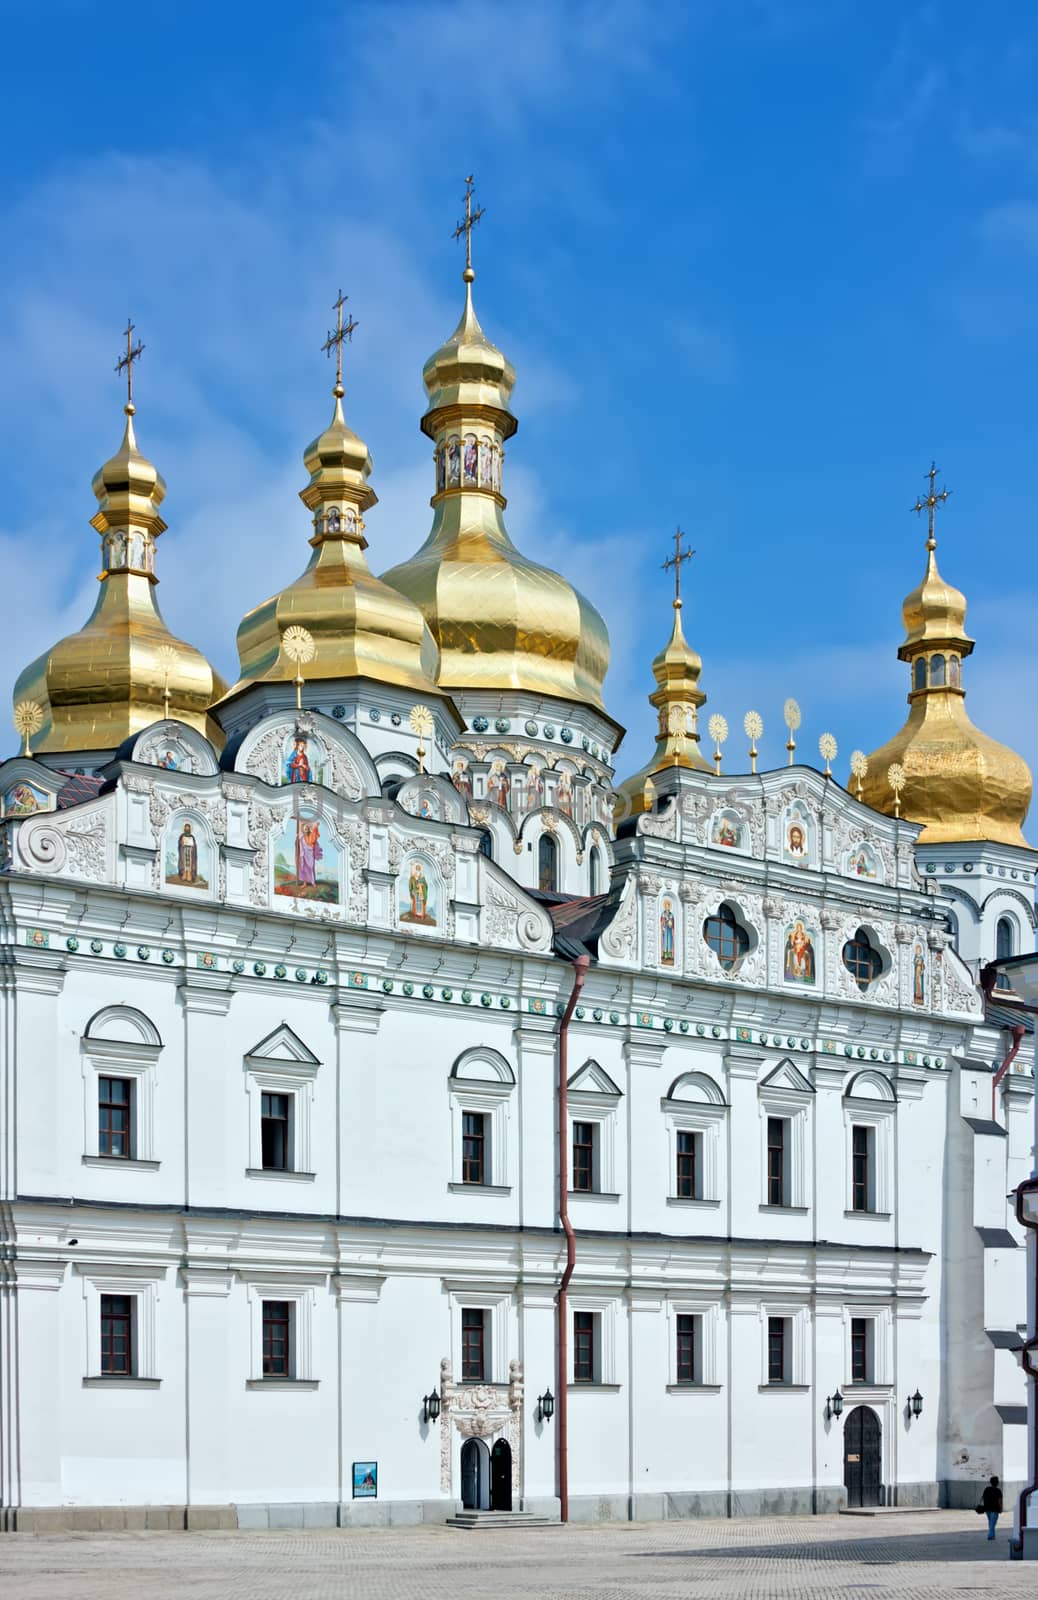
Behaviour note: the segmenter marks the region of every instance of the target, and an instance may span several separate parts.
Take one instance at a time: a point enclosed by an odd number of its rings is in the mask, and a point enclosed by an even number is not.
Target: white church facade
[[[371,460],[341,412],[306,452],[312,556],[301,578],[247,615],[239,631],[241,678],[229,690],[200,654],[169,633],[153,601],[163,480],[136,447],[131,403],[122,448],[94,479],[103,556],[99,603],[86,627],[26,668],[15,695],[28,751],[0,766],[0,1020],[0,1526],[12,1531],[102,1527],[296,1527],[442,1521],[464,1507],[588,1519],[811,1512],[852,1504],[972,1505],[990,1472],[1019,1487],[1027,1477],[1026,1389],[1015,1353],[1023,1339],[1025,1241],[1005,1197],[1033,1169],[1034,1050],[978,979],[983,962],[1034,946],[1034,857],[1020,831],[1031,789],[1024,763],[971,728],[962,706],[965,602],[938,577],[931,541],[927,579],[906,607],[909,732],[854,793],[807,765],[729,777],[699,752],[700,663],[676,620],[654,669],[660,736],[647,768],[617,784],[618,729],[601,699],[609,648],[604,622],[565,580],[521,557],[504,532],[502,476],[513,372],[475,320],[468,267],[462,322],[425,369],[435,476],[433,532],[413,560],[378,580],[364,556]],[[888,795],[872,777],[897,763],[904,783]]]

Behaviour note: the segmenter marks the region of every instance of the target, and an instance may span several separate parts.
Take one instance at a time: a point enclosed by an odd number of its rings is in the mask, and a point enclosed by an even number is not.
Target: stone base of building
[[[979,1480],[944,1479],[941,1484],[941,1506],[953,1509],[974,1509],[980,1500],[987,1483],[987,1478]],[[1024,1486],[1023,1481],[1008,1480],[1002,1484],[1006,1523],[1011,1520],[1017,1497]]]

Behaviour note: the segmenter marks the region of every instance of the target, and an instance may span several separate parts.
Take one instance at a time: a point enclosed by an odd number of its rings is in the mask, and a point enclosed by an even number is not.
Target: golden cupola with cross
[[[974,727],[965,708],[965,661],[975,647],[965,630],[966,599],[940,575],[936,557],[935,512],[947,502],[949,490],[935,490],[936,468],[930,467],[927,494],[912,509],[928,516],[927,559],[923,580],[905,599],[902,610],[906,636],[897,654],[910,668],[909,715],[903,727],[890,741],[869,756],[861,797],[877,810],[892,815],[899,805],[891,781],[891,768],[900,768],[900,815],[923,825],[920,843],[987,841],[1027,848],[1022,829],[1033,791],[1030,769],[1019,755]]]
[[[310,479],[299,495],[312,515],[311,558],[302,575],[244,616],[236,634],[242,676],[226,698],[235,700],[251,683],[294,680],[299,666],[293,647],[302,628],[312,639],[313,653],[306,670],[307,680],[369,679],[424,696],[441,696],[436,682],[438,651],[418,605],[372,573],[367,562],[364,514],[378,502],[369,480],[373,465],[366,445],[347,424],[343,415],[342,348],[358,324],[343,320],[344,297],[340,294],[335,306],[338,324],[322,348],[337,359],[332,420],[303,453]]]
[[[165,715],[194,727],[221,747],[224,736],[207,709],[226,686],[202,652],[172,635],[156,603],[155,544],[167,526],[158,512],[167,488],[158,470],[138,449],[134,428],[133,369],[144,348],[127,325],[127,349],[115,369],[128,377],[124,435],[119,449],[95,474],[92,489],[100,505],[91,524],[101,537],[100,589],[91,615],[83,628],[56,643],[21,673],[14,690],[15,707],[39,706],[39,731],[32,738],[33,753],[44,757],[109,752]]]
[[[465,300],[461,318],[451,337],[427,360],[422,374],[429,401],[420,426],[434,444],[433,524],[426,541],[412,557],[385,574],[385,581],[419,605],[440,648],[440,687],[457,696],[476,691],[524,691],[602,710],[602,690],[609,659],[608,633],[600,613],[565,578],[527,558],[513,545],[504,523],[503,465],[506,445],[519,426],[509,405],[516,375],[511,363],[484,333],[473,306],[472,230],[484,211],[472,209],[472,179],[467,180],[465,220],[455,231],[466,243]]]
[[[630,815],[652,807],[658,775],[673,768],[709,771],[714,770],[699,749],[698,713],[708,698],[699,686],[703,660],[685,638],[682,625],[681,566],[694,555],[694,551],[682,548],[683,533],[679,527],[675,535],[675,554],[663,564],[665,570],[673,570],[675,582],[674,614],[671,635],[651,665],[657,687],[648,698],[657,714],[656,749],[647,764],[620,785],[620,793],[625,799],[624,811]]]

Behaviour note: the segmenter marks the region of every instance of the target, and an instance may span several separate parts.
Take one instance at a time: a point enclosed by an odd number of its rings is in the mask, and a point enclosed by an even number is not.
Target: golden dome
[[[896,800],[887,775],[893,763],[902,766],[905,775],[899,814],[924,826],[919,838],[922,843],[987,841],[1028,848],[1021,829],[1030,803],[1032,783],[1029,767],[1019,755],[975,728],[966,711],[962,663],[975,646],[965,631],[966,598],[939,575],[932,512],[946,494],[934,495],[932,472],[930,495],[918,508],[930,510],[926,573],[921,584],[907,597],[902,608],[906,637],[897,654],[910,665],[909,717],[900,732],[870,756],[862,788],[863,801],[885,814],[894,814]]]
[[[598,611],[563,576],[524,557],[511,542],[502,517],[507,502],[501,490],[503,445],[519,426],[509,406],[515,375],[512,365],[485,335],[475,314],[472,298],[473,271],[465,269],[465,306],[455,332],[427,362],[422,376],[430,399],[420,427],[435,443],[434,517],[429,537],[413,557],[385,574],[385,581],[419,605],[440,648],[439,684],[446,691],[520,690],[602,708],[602,687],[609,660],[608,632]]]
[[[223,734],[208,712],[209,704],[226,689],[223,680],[200,651],[171,635],[162,617],[155,596],[155,541],[167,527],[157,511],[167,489],[160,473],[138,450],[133,425],[133,402],[125,405],[126,425],[120,449],[95,475],[92,489],[100,504],[91,524],[103,538],[100,594],[85,627],[57,643],[23,671],[15,686],[14,699],[38,701],[46,718],[33,744],[34,753],[110,750],[167,714],[193,727],[221,747]]]
[[[440,695],[436,682],[438,656],[435,642],[418,607],[371,572],[366,559],[363,513],[378,501],[368,481],[372,466],[369,450],[343,420],[341,375],[337,374],[333,417],[328,427],[303,452],[310,480],[299,496],[313,513],[312,557],[305,571],[293,583],[246,615],[236,635],[242,676],[227,698],[237,695],[252,681],[293,680],[297,664],[283,649],[284,636],[289,627],[304,626],[313,636],[317,654],[307,669],[307,679],[367,678],[427,695]]]
[[[657,747],[650,761],[635,774],[620,785],[620,793],[627,800],[623,810],[628,814],[650,809],[646,795],[646,782],[659,773],[675,767],[704,771],[714,770],[699,751],[698,713],[708,698],[699,687],[702,659],[684,638],[681,622],[682,600],[675,597],[673,630],[667,644],[653,660],[652,669],[658,687],[648,698],[658,713]]]

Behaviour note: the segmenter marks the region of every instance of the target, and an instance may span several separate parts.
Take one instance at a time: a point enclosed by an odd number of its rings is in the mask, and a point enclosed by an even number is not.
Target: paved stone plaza
[[[477,1534],[436,1529],[337,1532],[176,1534],[144,1533],[13,1536],[0,1540],[0,1590],[7,1600],[109,1600],[114,1592],[140,1599],[173,1595],[188,1600],[297,1600],[515,1600],[536,1595],[537,1600],[642,1600],[687,1600],[698,1596],[766,1600],[814,1594],[918,1600],[966,1594],[1035,1595],[1035,1564],[1007,1561],[1008,1527],[990,1545],[975,1514],[935,1512],[862,1518],[834,1516],[809,1519],[605,1525]]]

